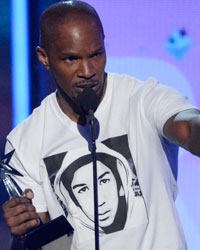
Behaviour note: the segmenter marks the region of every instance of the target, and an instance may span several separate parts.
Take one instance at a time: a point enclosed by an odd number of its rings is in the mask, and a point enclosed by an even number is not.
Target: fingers
[[[10,230],[13,235],[17,235],[18,236],[23,235],[28,231],[33,228],[38,226],[40,223],[39,219],[37,218],[36,218],[32,220],[29,220],[19,225],[10,227]],[[29,215],[29,218],[33,217],[33,218],[36,216],[32,215],[34,216]]]
[[[30,189],[26,189],[24,192],[24,196],[28,198],[30,200],[32,200],[34,198],[34,194],[32,190]]]
[[[17,216],[13,217],[7,219],[7,223],[9,227],[16,227],[14,226],[19,225],[30,220],[35,220],[33,219],[37,220],[38,218],[37,214],[34,212],[25,212],[27,213],[23,213]]]
[[[30,202],[34,195],[32,191],[27,189],[26,191],[25,189],[24,196],[22,197],[14,197],[10,200],[4,203],[2,207],[2,208],[4,212],[4,218],[10,230],[13,235],[22,235],[30,229],[39,225],[39,223],[38,214],[37,214],[34,206]]]
[[[29,198],[28,200],[27,197],[13,197],[12,199],[5,202],[2,206],[2,208],[4,212],[10,208],[12,208],[20,204],[24,204],[29,202]]]
[[[19,204],[30,202],[30,199],[31,201],[34,197],[34,194],[31,189],[26,189],[24,192],[24,196],[20,197],[14,197],[10,200],[5,202],[2,207],[3,211],[8,210],[6,209],[11,208],[17,206]]]
[[[32,204],[26,203],[20,203],[15,206],[11,207],[10,207],[4,211],[4,218],[7,220],[9,220],[9,218],[14,217],[26,212],[35,212],[35,208]]]

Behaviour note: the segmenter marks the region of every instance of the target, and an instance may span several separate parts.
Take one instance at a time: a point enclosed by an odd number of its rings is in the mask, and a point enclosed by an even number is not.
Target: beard
[[[105,90],[106,84],[106,78],[107,74],[104,74],[103,84],[99,81],[94,80],[86,81],[86,80],[74,83],[72,87],[76,88],[81,91],[77,91],[74,95],[71,96],[66,93],[63,89],[56,84],[58,91],[58,96],[62,97],[63,101],[63,107],[66,106],[64,102],[69,106],[70,106],[73,111],[77,114],[81,116],[85,115],[84,114],[83,110],[80,104],[80,99],[82,99],[83,92],[87,91],[88,89],[94,92],[94,93],[89,96],[85,97],[85,101],[86,101],[88,106],[90,106],[90,101],[94,111],[96,110],[100,103],[103,98]],[[94,89],[96,90],[93,90],[93,86],[95,86]],[[83,86],[85,87],[80,87]]]

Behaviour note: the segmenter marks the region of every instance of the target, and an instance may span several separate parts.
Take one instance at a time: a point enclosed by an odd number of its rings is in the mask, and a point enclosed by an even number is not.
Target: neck
[[[66,115],[73,121],[76,123],[78,123],[82,125],[86,124],[85,123],[85,117],[83,117],[79,114],[75,112],[71,105],[69,105],[69,104],[59,91],[58,89],[56,97],[60,108],[65,114]]]

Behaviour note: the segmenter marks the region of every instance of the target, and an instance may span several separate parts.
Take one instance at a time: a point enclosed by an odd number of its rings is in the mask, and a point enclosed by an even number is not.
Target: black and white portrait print
[[[97,144],[97,172],[98,194],[98,206],[99,228],[99,232],[101,236],[110,234],[146,223],[147,219],[147,215],[144,201],[137,176],[135,167],[129,149],[123,147],[124,152],[120,152],[121,144],[116,142],[117,138],[114,138],[114,144],[112,138],[104,142]],[[69,221],[72,225],[81,242],[94,237],[94,220],[93,187],[93,166],[91,153],[85,148],[76,148],[76,149],[60,154],[60,156],[54,156],[54,164],[52,165],[51,156],[45,162],[53,188],[63,209],[67,210],[66,214]],[[59,160],[59,168],[55,168],[55,159]],[[127,141],[127,135],[119,140],[121,141]],[[111,144],[118,145],[118,149],[113,149]]]
[[[127,175],[124,167],[122,162],[117,158],[111,155],[103,153],[97,153],[97,172],[98,194],[98,210],[99,224],[100,228],[106,233],[111,233],[123,229],[126,221],[127,211],[127,207],[123,183],[120,176],[118,168],[124,168],[124,174],[127,182]],[[62,174],[60,180],[65,189],[67,190],[73,202],[81,209],[88,219],[94,222],[93,186],[93,165],[91,155],[85,155],[73,162]],[[61,191],[63,195],[62,187]]]

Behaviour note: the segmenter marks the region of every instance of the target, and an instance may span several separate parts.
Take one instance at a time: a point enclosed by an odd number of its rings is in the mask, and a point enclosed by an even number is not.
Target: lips
[[[99,214],[99,219],[100,221],[104,221],[108,219],[109,217],[109,215],[108,215],[111,210],[107,210],[107,211],[103,213],[99,213],[98,216]]]
[[[110,217],[108,216],[102,219],[99,219],[99,221],[105,221]]]
[[[78,95],[80,93],[87,88],[89,88],[96,92],[96,93],[98,97],[99,90],[100,92],[101,87],[99,83],[100,82],[92,82],[88,83],[83,83],[75,85],[75,87]]]
[[[97,81],[93,81],[87,82],[83,81],[85,82],[80,82],[76,84],[75,85],[76,88],[84,89],[87,88],[95,88],[99,83]]]
[[[99,84],[97,83],[86,83],[88,84],[84,84],[76,85],[76,88],[82,88],[80,89],[90,88],[94,88]]]

